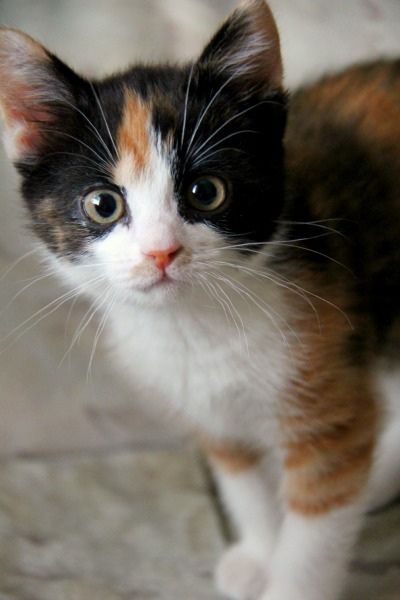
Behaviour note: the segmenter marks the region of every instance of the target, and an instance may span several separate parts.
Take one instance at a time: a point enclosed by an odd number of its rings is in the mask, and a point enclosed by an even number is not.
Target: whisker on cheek
[[[39,247],[30,250],[21,256],[19,257],[1,273],[0,278],[0,282],[2,282],[19,264],[28,258],[42,251],[43,250]]]
[[[100,298],[96,297],[90,305],[88,309],[85,313],[78,325],[74,333],[71,341],[69,346],[67,350],[64,354],[58,366],[61,367],[64,361],[71,352],[73,348],[79,341],[84,332],[90,324],[95,316],[101,309],[103,305],[107,299],[109,291],[111,286],[109,285],[105,290],[100,296]]]
[[[106,292],[106,296],[104,300],[103,300],[99,309],[102,309],[103,305],[110,301],[109,307],[105,310],[103,316],[98,325],[94,338],[87,369],[87,373],[86,377],[88,382],[91,374],[97,347],[102,334],[113,311],[116,303],[117,294],[111,289],[110,285]]]
[[[43,320],[52,314],[71,299],[78,295],[80,295],[96,283],[106,280],[105,279],[104,275],[100,275],[66,292],[50,302],[22,322],[0,340],[0,344],[11,341],[0,353],[1,354],[7,349],[9,345],[16,342],[24,335]]]

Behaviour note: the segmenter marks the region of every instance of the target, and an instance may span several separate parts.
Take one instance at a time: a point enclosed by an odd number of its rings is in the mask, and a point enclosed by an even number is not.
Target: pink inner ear
[[[26,154],[31,155],[39,152],[46,135],[46,129],[56,120],[57,116],[52,107],[47,104],[47,100],[63,99],[64,95],[61,84],[51,69],[51,55],[39,44],[24,33],[12,29],[0,28],[0,105],[5,121],[5,142],[7,150],[13,160],[23,158]]]
[[[42,145],[46,126],[55,121],[55,115],[41,106],[29,101],[29,93],[28,88],[19,89],[18,99],[14,102],[9,98],[7,103],[4,104],[4,108],[8,142],[7,143],[14,159],[37,153]],[[18,98],[14,91],[13,98]]]
[[[40,147],[41,143],[41,138],[40,134],[37,130],[33,129],[26,129],[18,127],[15,134],[13,141],[16,153],[20,157],[27,155],[31,155],[36,153]]]

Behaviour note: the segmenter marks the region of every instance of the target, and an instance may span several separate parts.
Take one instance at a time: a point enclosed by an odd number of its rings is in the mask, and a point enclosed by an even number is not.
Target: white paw
[[[230,600],[257,600],[265,589],[267,583],[266,570],[267,558],[263,559],[260,554],[256,552],[249,546],[244,543],[240,543],[229,548],[221,559],[217,567],[216,574],[216,584],[219,592]]]

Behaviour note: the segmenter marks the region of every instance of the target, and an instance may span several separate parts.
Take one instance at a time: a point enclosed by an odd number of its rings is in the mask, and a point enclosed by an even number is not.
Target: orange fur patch
[[[334,77],[329,78],[312,88],[307,99],[313,110],[324,112],[332,115],[332,122],[336,121],[339,126],[356,125],[358,133],[363,142],[368,144],[371,150],[376,148],[380,154],[390,153],[391,160],[400,161],[399,143],[400,131],[400,106],[399,102],[400,92],[399,64],[383,62],[362,68],[354,67]]]
[[[67,235],[62,218],[59,211],[57,211],[56,205],[50,198],[46,198],[38,204],[36,211],[36,218],[38,218],[43,225],[47,225],[51,227],[54,246],[57,248],[57,251],[61,252],[66,249]]]
[[[378,414],[369,374],[362,364],[352,365],[347,356],[347,344],[350,326],[336,306],[346,309],[346,297],[339,284],[330,290],[319,281],[317,276],[310,274],[306,287],[320,297],[327,298],[331,304],[316,301],[320,322],[320,328],[310,317],[299,320],[296,327],[300,337],[307,340],[306,359],[304,346],[299,347],[303,362],[296,383],[292,382],[292,394],[282,421],[282,429],[285,439],[285,493],[289,509],[310,517],[320,515],[347,504],[359,496],[366,484],[371,464],[377,427]],[[354,322],[355,327],[364,325]]]
[[[220,444],[208,442],[202,442],[202,448],[211,461],[214,461],[227,472],[233,474],[242,472],[252,468],[258,464],[262,458],[262,453],[245,447],[232,444]]]
[[[288,504],[289,508],[293,511],[307,517],[314,518],[345,506],[353,501],[360,491],[356,488],[342,494],[331,495],[329,498],[325,499],[318,496],[309,500],[302,502],[299,498],[295,497],[289,499]]]
[[[117,173],[117,178],[120,174],[120,179],[125,176],[118,171],[134,170],[136,172],[144,170],[149,161],[150,153],[150,138],[149,134],[150,112],[150,108],[136,95],[132,91],[126,90],[122,121],[117,134],[117,146],[121,160],[116,169]]]

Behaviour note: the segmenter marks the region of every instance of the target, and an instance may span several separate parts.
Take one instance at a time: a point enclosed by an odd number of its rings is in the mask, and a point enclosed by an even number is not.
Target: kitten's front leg
[[[347,564],[362,522],[368,477],[371,466],[376,426],[375,410],[371,398],[364,397],[349,411],[349,405],[345,402],[337,412],[337,422],[333,420],[320,428],[315,427],[313,435],[297,436],[296,440],[288,444],[285,465],[285,490],[287,511],[270,566],[268,586],[261,600],[337,600],[345,580]],[[350,404],[354,400],[354,389],[347,398]]]
[[[331,511],[326,514],[313,517],[290,511],[285,518],[277,548],[270,566],[269,579],[266,592],[261,596],[261,600],[338,600],[345,578],[347,563],[361,524],[364,503],[359,500],[346,507]]]
[[[216,478],[224,503],[234,524],[239,541],[228,549],[221,559],[216,572],[216,581],[219,591],[232,600],[256,600],[267,586],[267,570],[276,541],[281,518],[278,506],[277,488],[270,457],[236,446],[225,444],[206,444],[205,449]]]

